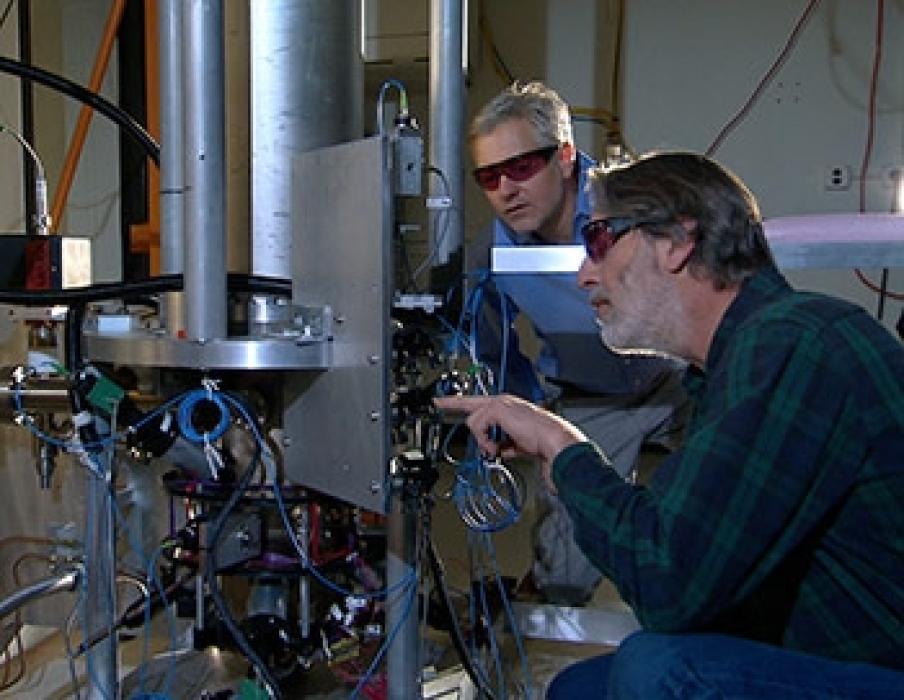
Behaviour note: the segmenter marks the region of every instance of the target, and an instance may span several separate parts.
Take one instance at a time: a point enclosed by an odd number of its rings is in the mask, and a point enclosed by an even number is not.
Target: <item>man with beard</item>
[[[490,455],[535,455],[574,522],[576,539],[591,561],[610,577],[644,628],[626,639],[614,654],[582,661],[561,672],[549,687],[548,698],[799,697],[896,698],[904,687],[904,507],[904,347],[861,308],[836,298],[793,290],[774,266],[753,194],[732,174],[705,157],[683,152],[649,155],[625,167],[590,172],[591,219],[584,229],[586,255],[577,280],[590,294],[603,342],[622,353],[651,351],[681,358],[691,366],[686,381],[695,408],[682,448],[667,458],[646,486],[628,485],[605,466],[600,450],[578,428],[528,402],[509,396],[437,399],[440,409],[464,412],[481,450]],[[507,439],[502,445],[491,441],[498,425]]]

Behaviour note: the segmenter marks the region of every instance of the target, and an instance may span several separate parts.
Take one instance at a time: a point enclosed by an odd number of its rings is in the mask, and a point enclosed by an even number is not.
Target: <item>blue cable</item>
[[[487,599],[483,571],[482,566],[479,571],[480,575],[478,578],[478,588],[480,595],[480,602],[485,622],[485,628],[487,632],[491,658],[495,667],[500,697],[506,697],[506,688],[501,655],[498,646],[491,613]]]
[[[109,436],[96,442],[86,443],[61,440],[50,435],[40,430],[24,410],[21,403],[21,385],[17,382],[14,386],[14,402],[17,414],[22,416],[22,423],[35,437],[44,442],[69,453],[96,452],[116,443],[120,439],[126,437],[129,431],[137,430],[182,400],[186,392],[181,393],[170,399],[153,411],[147,414],[139,421],[122,432],[112,431]]]
[[[195,389],[186,393],[179,404],[178,415],[178,422],[181,434],[189,441],[196,444],[202,444],[219,440],[229,427],[230,419],[230,412],[219,392],[208,389]],[[192,421],[193,414],[198,404],[204,402],[213,403],[219,409],[220,417],[216,426],[210,431],[202,434],[196,430]]]
[[[150,558],[146,556],[144,550],[135,538],[115,498],[113,504],[118,523],[125,534],[131,548],[146,565],[148,582],[160,593],[166,616],[170,635],[170,648],[171,652],[175,650],[176,642],[176,623],[175,614],[170,610],[166,595],[165,588],[156,573],[156,563],[160,555],[167,548],[174,545],[170,543],[164,543],[157,547]],[[144,692],[146,680],[146,667],[148,662],[151,614],[151,595],[149,591],[147,598],[144,615],[144,634],[142,658],[143,662],[139,672],[139,693],[132,698],[170,698],[169,690],[176,663],[174,655],[170,660],[166,673],[164,685],[165,691],[163,696]]]
[[[391,646],[395,638],[410,614],[417,595],[416,577],[413,576],[411,582],[411,589],[406,603],[406,607],[401,617],[384,641],[365,673],[359,680],[355,688],[351,693],[350,698],[355,698],[369,681],[375,671],[378,667],[383,657]]]
[[[493,542],[491,537],[484,535],[485,545],[492,561],[497,585],[511,631],[515,641],[522,667],[522,672],[525,684],[525,688],[528,692],[533,689],[534,684],[530,672],[527,656],[520,631],[516,624],[510,602],[504,588]]]
[[[97,537],[93,527],[96,522],[96,513],[97,505],[95,501],[95,491],[89,487],[87,495],[86,512],[86,523],[85,542],[92,541]],[[91,651],[87,649],[85,657],[85,666],[87,675],[106,700],[111,700],[109,695],[99,681],[93,667]],[[81,608],[81,617],[83,639],[89,639],[86,616],[84,612],[87,598],[87,576],[84,576],[80,587],[79,600]],[[93,564],[89,559],[87,547],[83,551],[83,558],[86,572]]]
[[[380,591],[374,591],[356,592],[345,589],[326,578],[305,556],[303,548],[298,540],[291,523],[279,483],[275,478],[272,485],[278,511],[285,530],[296,552],[305,568],[312,573],[315,579],[327,588],[343,596],[349,596],[368,599],[381,599],[407,586],[414,573],[413,569],[410,575],[401,579],[394,584]],[[224,399],[240,413],[250,428],[257,444],[263,455],[269,455],[269,451],[256,423],[251,417],[246,408],[241,402],[228,394],[223,394]]]

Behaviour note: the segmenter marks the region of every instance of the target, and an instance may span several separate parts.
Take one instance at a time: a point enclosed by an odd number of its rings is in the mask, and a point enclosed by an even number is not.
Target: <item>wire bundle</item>
[[[470,529],[485,533],[499,532],[518,521],[523,505],[523,498],[520,485],[514,474],[499,461],[490,461],[482,459],[475,459],[462,462],[458,466],[452,493],[452,499],[462,520]]]

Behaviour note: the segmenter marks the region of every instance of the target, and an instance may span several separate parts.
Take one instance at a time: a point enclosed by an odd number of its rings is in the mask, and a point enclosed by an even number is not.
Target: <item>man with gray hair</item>
[[[650,154],[626,166],[591,171],[592,217],[583,230],[586,254],[577,276],[599,321],[602,341],[620,353],[656,352],[688,362],[686,384],[695,406],[681,446],[664,460],[647,485],[629,485],[612,472],[598,446],[574,425],[516,396],[450,397],[434,400],[441,410],[464,412],[480,452],[505,459],[518,455],[538,458],[545,479],[568,509],[582,550],[608,575],[643,627],[623,641],[614,653],[585,659],[560,672],[548,687],[547,700],[644,698],[901,698],[904,687],[904,382],[904,347],[883,325],[854,303],[792,288],[774,264],[755,197],[737,176],[703,155],[679,152]]]
[[[477,316],[478,357],[497,371],[499,389],[553,407],[600,443],[619,474],[626,479],[633,475],[643,442],[666,443],[678,430],[686,401],[677,364],[663,358],[618,356],[600,344],[593,314],[572,273],[495,274],[481,286],[484,302]],[[589,219],[590,209],[585,190],[586,173],[595,163],[574,145],[569,107],[555,91],[538,82],[511,85],[486,104],[473,120],[468,139],[474,165],[473,175],[496,215],[491,228],[492,247],[580,245],[580,231]],[[574,545],[571,522],[558,500],[543,490],[542,503],[535,539],[535,559],[531,572],[534,585],[552,602],[573,604],[589,600],[602,575]],[[532,355],[523,349],[513,324],[519,312],[528,318],[539,342],[539,351]]]

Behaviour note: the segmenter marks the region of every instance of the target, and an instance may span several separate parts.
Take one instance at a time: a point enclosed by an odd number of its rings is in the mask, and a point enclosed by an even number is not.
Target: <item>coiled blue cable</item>
[[[202,444],[218,440],[228,429],[230,422],[230,411],[220,393],[206,389],[197,389],[187,392],[179,405],[178,414],[178,423],[180,431],[187,440],[196,444]],[[220,415],[217,425],[209,432],[199,433],[192,422],[192,417],[197,406],[203,402],[212,403],[218,408]]]

